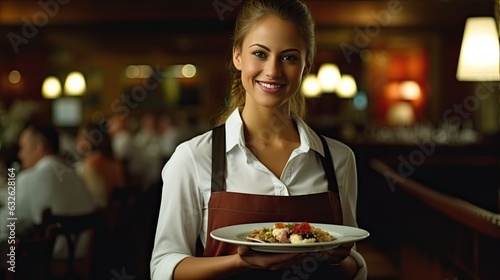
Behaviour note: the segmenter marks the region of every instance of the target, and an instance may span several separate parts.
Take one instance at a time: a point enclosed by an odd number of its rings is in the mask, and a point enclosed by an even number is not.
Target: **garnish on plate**
[[[307,222],[293,223],[287,223],[279,222],[274,224],[274,226],[269,228],[263,227],[263,228],[254,230],[248,237],[270,243],[284,243],[297,244],[304,243],[327,242],[335,240],[333,236],[327,232],[319,228],[314,227]]]

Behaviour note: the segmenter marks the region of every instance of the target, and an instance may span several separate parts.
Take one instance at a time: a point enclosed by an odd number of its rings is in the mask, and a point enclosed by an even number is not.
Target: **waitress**
[[[230,68],[232,75],[232,87],[228,106],[221,114],[216,128],[179,145],[162,171],[163,185],[162,199],[151,263],[151,276],[152,280],[167,279],[220,279],[224,278],[245,279],[366,279],[366,264],[351,242],[333,250],[306,254],[280,254],[256,252],[245,246],[237,246],[216,241],[209,236],[212,230],[231,225],[247,223],[300,221],[357,226],[355,215],[357,192],[356,164],[352,150],[341,142],[318,135],[304,122],[305,100],[299,90],[303,77],[310,71],[315,51],[315,25],[307,6],[300,0],[251,0],[245,2],[238,16],[233,37],[232,61]]]

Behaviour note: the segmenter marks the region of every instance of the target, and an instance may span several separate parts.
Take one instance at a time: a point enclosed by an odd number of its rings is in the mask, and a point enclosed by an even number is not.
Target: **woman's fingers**
[[[354,243],[346,243],[334,249],[326,250],[322,251],[322,250],[305,254],[292,254],[270,253],[259,252],[253,250],[248,246],[238,246],[237,252],[240,257],[247,266],[248,267],[254,269],[267,269],[274,270],[287,268],[312,258],[319,261],[326,261],[332,264],[338,264],[344,260],[348,256],[349,256]]]
[[[304,255],[298,254],[291,254],[269,253],[259,252],[252,250],[247,246],[239,246],[237,252],[241,258],[250,268],[257,269],[266,269],[275,270],[280,269],[287,268],[301,261],[304,257]]]

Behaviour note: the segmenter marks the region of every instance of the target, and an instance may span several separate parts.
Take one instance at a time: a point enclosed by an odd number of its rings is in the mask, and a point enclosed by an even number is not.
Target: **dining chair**
[[[93,243],[100,219],[101,213],[97,211],[87,214],[75,216],[65,215],[54,215],[49,209],[43,213],[43,224],[47,225],[51,224],[55,224],[59,225],[57,235],[59,236],[63,236],[66,241],[68,252],[67,259],[52,259],[51,264],[51,275],[64,278],[65,279],[86,279],[90,270],[91,259],[93,250]],[[89,237],[86,244],[84,256],[82,257],[77,256],[77,248],[81,239],[86,232],[88,232]],[[77,272],[76,268],[77,264],[82,267]]]

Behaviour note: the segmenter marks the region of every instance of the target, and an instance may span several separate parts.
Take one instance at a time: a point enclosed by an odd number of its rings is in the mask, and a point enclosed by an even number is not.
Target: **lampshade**
[[[357,88],[355,80],[352,75],[343,74],[345,75],[342,75],[336,90],[337,94],[338,97],[343,98],[351,98],[355,96],[357,91]]]
[[[326,63],[321,65],[318,71],[318,75],[317,77],[320,85],[323,92],[329,93],[333,93],[335,90],[340,80],[341,75],[338,66],[332,63]]]
[[[86,90],[86,83],[83,74],[79,72],[73,71],[75,72],[70,72],[67,77],[65,82],[64,87],[65,94],[72,96],[78,96],[83,95],[83,94]]]
[[[316,75],[314,74],[308,74],[303,80],[301,89],[305,97],[313,98],[315,97],[319,97],[321,93],[321,88],[318,80]]]
[[[464,32],[456,77],[460,81],[496,81],[500,80],[500,72],[499,37],[494,18],[490,17],[473,17],[467,19]]]
[[[53,99],[58,98],[61,94],[61,84],[58,78],[53,76],[50,76],[46,78],[45,79],[42,86],[42,96],[47,99]]]

